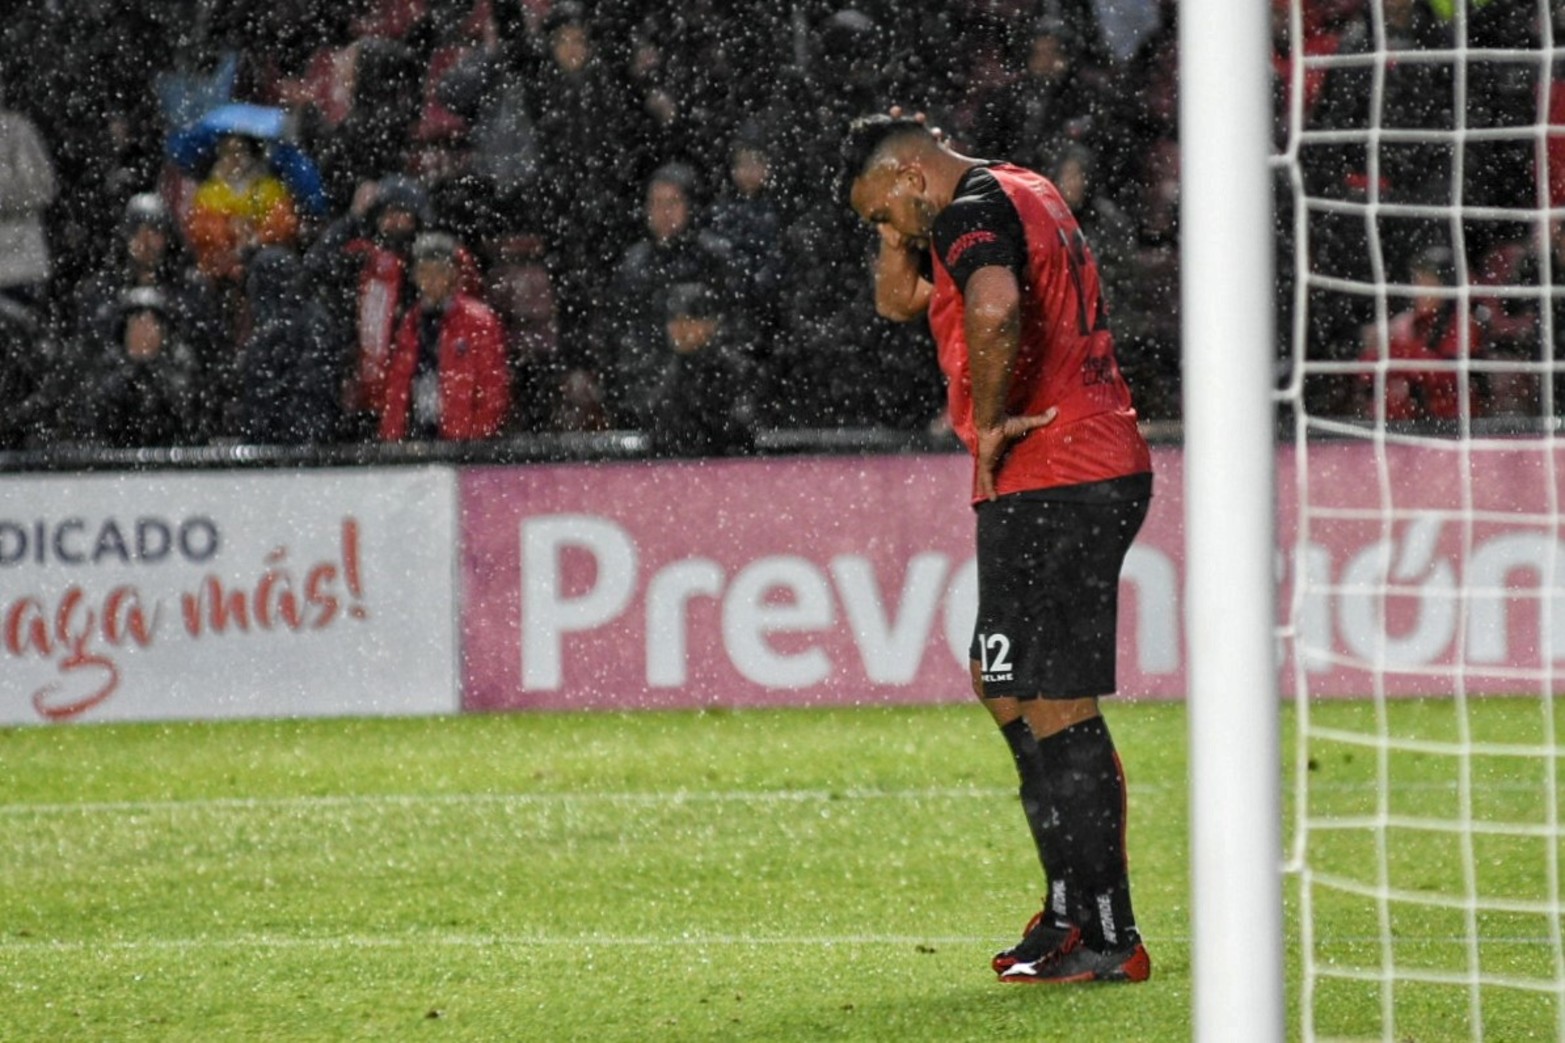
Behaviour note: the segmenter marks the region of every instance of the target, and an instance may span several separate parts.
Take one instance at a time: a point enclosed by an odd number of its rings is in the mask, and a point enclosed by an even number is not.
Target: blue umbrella
[[[302,209],[313,216],[321,216],[327,213],[329,205],[319,170],[313,161],[293,143],[283,140],[287,114],[280,108],[243,103],[229,103],[213,108],[193,123],[170,134],[167,143],[167,153],[179,167],[194,176],[201,176],[214,158],[217,141],[224,136],[241,135],[270,143],[266,153],[270,167],[289,189]]]

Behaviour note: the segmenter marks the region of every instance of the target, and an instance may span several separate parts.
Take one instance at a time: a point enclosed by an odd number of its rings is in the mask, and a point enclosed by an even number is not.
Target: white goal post
[[[1559,799],[1565,723],[1565,423],[1565,153],[1565,5],[1558,0],[1183,0],[1180,5],[1186,577],[1191,783],[1193,1024],[1197,1041],[1565,1040],[1565,816]]]
[[[1186,595],[1191,798],[1193,1020],[1198,1043],[1280,1043],[1283,1037],[1281,777],[1275,629],[1273,499],[1275,461],[1271,153],[1268,5],[1260,0],[1183,0],[1179,10],[1181,161],[1183,403],[1186,523]]]

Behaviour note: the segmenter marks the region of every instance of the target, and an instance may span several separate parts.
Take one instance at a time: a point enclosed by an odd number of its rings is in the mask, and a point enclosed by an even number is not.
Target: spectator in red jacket
[[[424,190],[409,178],[391,175],[361,184],[348,213],[324,230],[304,258],[309,280],[319,289],[337,328],[337,337],[349,350],[352,360],[343,394],[344,434],[355,440],[372,436],[385,407],[385,381],[396,333],[406,315],[416,306],[417,294],[409,274],[411,245],[418,234],[428,226],[431,214]]]
[[[488,438],[498,433],[507,414],[510,397],[510,380],[502,327],[497,315],[483,302],[462,292],[458,245],[453,237],[439,232],[420,235],[413,245],[413,278],[419,296],[417,307],[409,309],[398,328],[385,384],[385,406],[379,429],[382,440],[464,440]]]
[[[1485,355],[1482,330],[1470,315],[1461,316],[1455,298],[1449,291],[1455,281],[1453,253],[1442,245],[1428,248],[1415,258],[1409,271],[1414,292],[1409,306],[1389,319],[1384,347],[1375,326],[1367,327],[1361,361],[1372,364],[1384,358],[1391,363],[1386,374],[1384,394],[1387,421],[1434,420],[1453,421],[1462,417],[1464,397],[1469,417],[1479,412],[1474,381],[1464,384],[1455,368],[1443,364]],[[1366,397],[1363,409],[1366,416],[1374,416],[1374,371],[1366,371],[1359,380]],[[1408,364],[1419,362],[1435,363],[1430,369],[1420,369]]]

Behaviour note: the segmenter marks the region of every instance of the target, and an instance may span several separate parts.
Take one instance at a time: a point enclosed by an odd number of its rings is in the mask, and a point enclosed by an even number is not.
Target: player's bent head
[[[922,148],[936,145],[936,140],[923,122],[911,117],[875,114],[858,118],[851,123],[841,143],[841,163],[837,188],[839,198],[844,205],[852,206],[853,189],[856,182],[878,164],[898,154],[898,150],[910,147]]]

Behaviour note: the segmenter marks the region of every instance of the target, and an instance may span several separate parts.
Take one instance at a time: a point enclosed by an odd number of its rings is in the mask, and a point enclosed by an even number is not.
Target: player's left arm
[[[1005,407],[1020,343],[1021,323],[1021,291],[1015,273],[1006,266],[988,265],[973,271],[965,286],[964,332],[968,347],[974,423],[977,437],[977,482],[979,495],[991,500],[997,497],[995,478],[1000,463],[1010,443],[1051,422],[1058,412],[1052,407],[1042,414],[1027,416],[1007,416]]]

